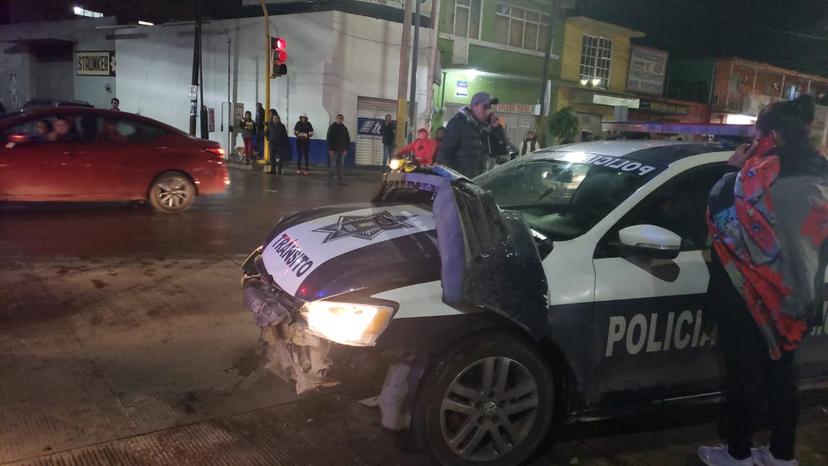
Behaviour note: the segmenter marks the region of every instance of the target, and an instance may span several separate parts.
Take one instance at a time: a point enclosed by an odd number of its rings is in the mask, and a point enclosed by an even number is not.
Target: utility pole
[[[430,19],[432,29],[432,33],[429,46],[431,47],[429,64],[428,69],[426,102],[428,106],[427,122],[431,125],[433,124],[433,117],[434,81],[435,71],[440,59],[439,47],[437,47],[439,32],[440,0],[432,0],[432,9]],[[440,109],[442,112],[442,103]]]
[[[193,4],[194,8],[195,23],[193,57],[191,86],[197,86],[199,79],[199,71],[201,40],[201,0],[195,0]],[[190,108],[189,135],[196,136],[198,101],[198,94],[193,95],[191,92],[190,99]]]
[[[415,3],[414,26],[414,36],[412,49],[411,68],[409,103],[409,121],[408,142],[412,141],[416,135],[417,113],[416,103],[417,83],[417,73],[419,46],[419,38],[421,6],[422,0],[413,0]]]
[[[412,16],[412,2],[418,0],[404,0],[405,4],[400,51],[400,66],[398,86],[397,113],[396,147],[400,148],[405,145],[406,137],[406,127],[407,107],[406,94],[408,90],[409,55],[410,45],[410,28]]]
[[[540,78],[539,109],[540,109],[538,122],[540,127],[536,129],[541,135],[545,143],[547,131],[547,123],[548,119],[546,113],[550,110],[545,107],[547,84],[549,77],[549,71],[553,29],[553,19],[557,20],[561,19],[561,7],[559,3],[557,5],[557,12],[550,16],[550,23],[547,27],[547,36],[545,45],[544,60]]]
[[[270,94],[271,56],[271,41],[269,31],[269,15],[264,0],[260,0],[260,4],[263,11],[265,26],[265,74],[264,78],[265,86],[265,95],[264,114],[265,124],[269,123]],[[263,139],[264,153],[264,164],[266,165],[270,163],[270,156],[269,145],[266,139]]]

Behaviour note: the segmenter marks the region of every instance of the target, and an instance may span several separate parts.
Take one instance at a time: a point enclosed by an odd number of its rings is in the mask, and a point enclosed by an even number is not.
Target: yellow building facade
[[[618,121],[627,119],[627,109],[638,108],[639,100],[637,96],[626,91],[630,59],[630,39],[644,37],[644,33],[616,25],[584,17],[571,17],[566,20],[561,58],[562,62],[561,79],[559,80],[556,111],[566,107],[572,107],[577,113],[582,131],[598,135],[602,121]]]

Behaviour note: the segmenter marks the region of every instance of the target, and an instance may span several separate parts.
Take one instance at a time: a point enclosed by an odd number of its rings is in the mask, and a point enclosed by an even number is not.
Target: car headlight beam
[[[394,307],[378,304],[370,304],[324,301],[307,302],[301,309],[301,313],[307,320],[309,332],[318,336],[341,344],[353,346],[373,346],[377,338],[385,329],[394,313]]]

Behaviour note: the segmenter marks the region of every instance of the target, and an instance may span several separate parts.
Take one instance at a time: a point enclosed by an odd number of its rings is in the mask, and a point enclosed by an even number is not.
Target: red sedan
[[[176,213],[188,208],[196,196],[223,192],[230,183],[224,160],[224,151],[218,143],[192,137],[172,127],[148,118],[123,112],[86,108],[40,108],[4,116],[0,121],[0,201],[90,201],[147,200],[161,212]]]

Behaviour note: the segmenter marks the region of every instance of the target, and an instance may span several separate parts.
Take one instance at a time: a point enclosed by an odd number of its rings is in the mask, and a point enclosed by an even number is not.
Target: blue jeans
[[[383,144],[383,157],[382,164],[384,167],[388,166],[390,159],[394,152],[395,145],[393,144]]]

